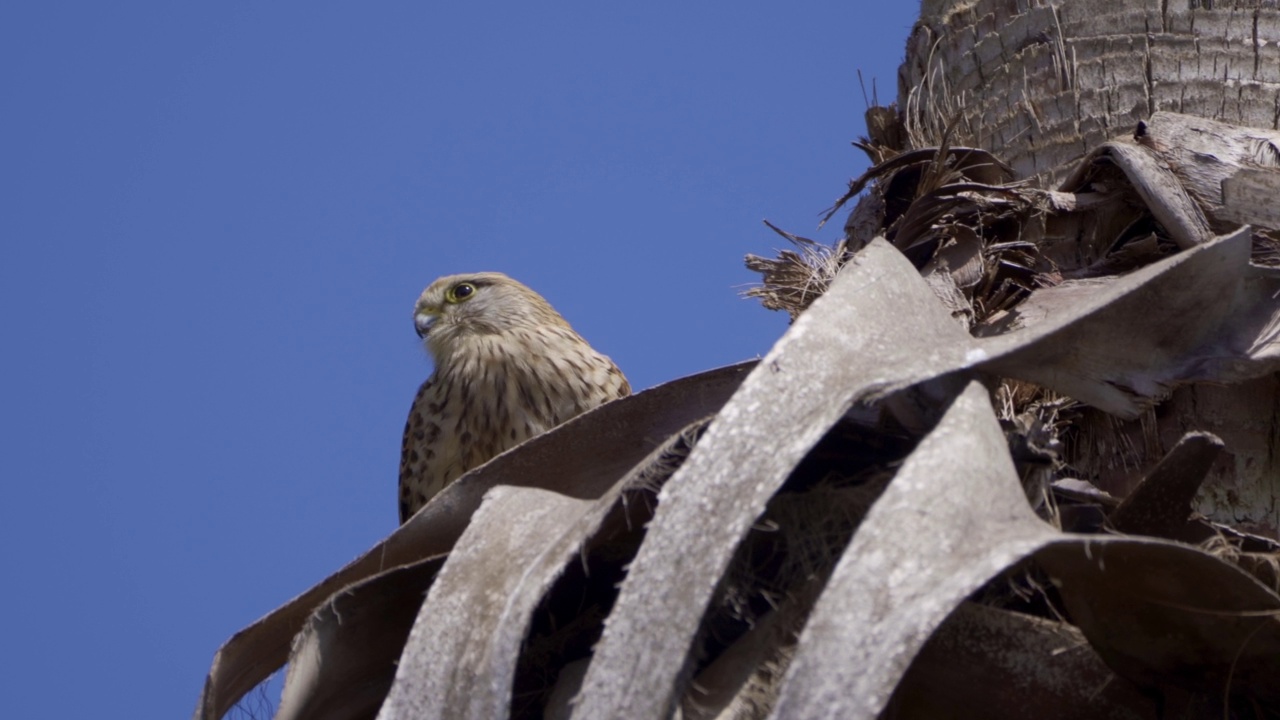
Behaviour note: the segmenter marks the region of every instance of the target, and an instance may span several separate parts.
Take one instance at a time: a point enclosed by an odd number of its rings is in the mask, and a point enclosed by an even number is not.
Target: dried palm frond
[[[775,259],[748,254],[745,261],[748,268],[763,275],[763,283],[759,286],[748,289],[744,294],[748,297],[759,298],[767,309],[786,311],[793,320],[826,291],[845,259],[846,253],[841,245],[832,247],[784,231],[765,220],[769,228],[792,243],[795,249],[782,249]]]

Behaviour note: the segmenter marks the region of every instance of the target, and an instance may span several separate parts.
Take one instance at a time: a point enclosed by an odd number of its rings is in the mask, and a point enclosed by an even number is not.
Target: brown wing
[[[441,430],[433,417],[437,414],[430,407],[435,379],[434,375],[421,385],[410,409],[403,434],[399,478],[399,514],[402,525],[428,500],[423,492],[429,472],[429,465],[433,457],[427,446],[434,443]]]
[[[628,381],[623,373],[615,364],[610,361],[609,377],[612,382],[611,395],[608,399],[612,400],[626,397],[630,395],[632,391]]]

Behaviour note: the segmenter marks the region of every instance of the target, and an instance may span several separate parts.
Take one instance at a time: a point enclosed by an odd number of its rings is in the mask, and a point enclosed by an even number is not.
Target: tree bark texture
[[[917,147],[940,144],[947,125],[955,123],[950,142],[995,150],[1020,175],[1045,187],[1056,186],[1088,151],[1114,136],[1130,133],[1136,124],[1159,111],[1173,111],[1256,128],[1277,128],[1280,111],[1280,4],[1273,0],[1243,0],[1235,2],[1145,0],[1122,2],[1111,0],[1046,1],[1042,0],[925,0],[920,18],[908,42],[907,58],[900,70],[898,104],[904,110]]]

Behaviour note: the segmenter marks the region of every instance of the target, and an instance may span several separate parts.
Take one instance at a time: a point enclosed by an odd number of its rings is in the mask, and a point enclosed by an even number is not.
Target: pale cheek
[[[466,354],[467,337],[454,318],[449,317],[438,320],[427,337],[426,342],[427,349],[437,363],[446,362],[451,358]]]
[[[440,332],[435,329],[424,341],[424,345],[428,352],[437,363],[443,358],[448,357],[448,343],[444,335],[443,328],[439,328]]]

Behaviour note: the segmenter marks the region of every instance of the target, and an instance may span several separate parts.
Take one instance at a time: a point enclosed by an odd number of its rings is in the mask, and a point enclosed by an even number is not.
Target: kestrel
[[[414,325],[434,363],[434,373],[420,386],[410,411],[403,436],[399,486],[400,521],[405,522],[452,480],[498,454],[573,417],[602,404],[631,394],[627,379],[610,359],[594,350],[547,301],[531,289],[499,272],[451,275],[435,280],[419,297],[414,310]]]

